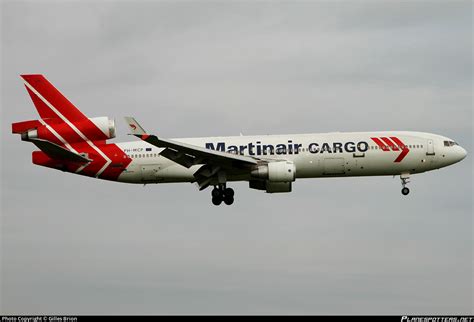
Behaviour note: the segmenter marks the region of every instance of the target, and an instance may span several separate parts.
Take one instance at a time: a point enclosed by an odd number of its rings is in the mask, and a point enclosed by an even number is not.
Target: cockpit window
[[[444,146],[446,147],[455,146],[453,145],[458,145],[456,142],[452,141],[444,141]]]

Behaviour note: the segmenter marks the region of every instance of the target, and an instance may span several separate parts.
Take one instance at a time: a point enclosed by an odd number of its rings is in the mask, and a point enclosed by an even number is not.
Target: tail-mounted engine
[[[70,122],[64,122],[60,119],[44,119],[42,122],[38,121],[29,121],[16,123],[12,124],[12,132],[15,133],[21,134],[22,140],[27,141],[31,139],[41,139],[53,142],[57,142],[59,137],[63,138],[68,143],[74,143],[86,141],[103,141],[114,138],[116,135],[116,130],[115,121],[106,117],[96,117],[94,118],[88,118],[82,121],[72,123]]]

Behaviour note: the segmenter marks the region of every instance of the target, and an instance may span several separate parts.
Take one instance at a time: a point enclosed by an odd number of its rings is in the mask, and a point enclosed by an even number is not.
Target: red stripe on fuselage
[[[385,137],[381,137],[381,138],[388,146],[390,148],[394,151],[399,151],[399,149],[389,138]]]
[[[400,140],[396,137],[389,137],[403,150],[394,162],[401,162],[409,152],[410,151],[408,147]]]
[[[395,162],[401,162],[409,152],[410,151],[408,148],[401,140],[396,137],[390,137],[390,139],[386,137],[381,138],[388,146],[383,143],[379,138],[372,137],[371,139],[384,151],[390,151],[391,148],[394,151],[398,151],[402,150],[402,151],[399,155],[394,161]]]
[[[111,164],[108,166],[100,176],[100,178],[108,180],[116,181],[119,176],[128,166],[133,160],[127,156],[116,144],[106,144],[99,147],[103,153],[107,155],[108,158],[112,160]]]
[[[379,139],[374,137],[370,138],[379,146],[379,148],[383,150],[384,151],[390,151],[390,149]]]
[[[112,161],[105,170],[100,174],[99,178],[109,180],[116,181],[119,176],[128,166],[133,161],[115,144],[103,144],[96,147]],[[90,163],[79,172],[77,174],[93,177],[95,177],[97,174],[107,162],[96,150],[86,143],[78,143],[70,145],[79,153],[87,153],[87,158],[94,160]],[[68,163],[68,169],[74,169],[74,173],[79,167],[73,167],[73,165]]]

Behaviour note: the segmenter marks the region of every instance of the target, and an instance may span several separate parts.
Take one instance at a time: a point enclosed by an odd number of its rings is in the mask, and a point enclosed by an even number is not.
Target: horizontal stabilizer
[[[49,141],[40,139],[28,139],[33,143],[41,150],[50,157],[54,159],[64,159],[80,163],[87,163],[93,161],[83,156],[73,152],[58,145]]]
[[[12,133],[16,134],[20,134],[28,131],[29,130],[34,129],[42,125],[41,124],[38,120],[32,120],[30,121],[26,121],[14,123],[12,125]]]

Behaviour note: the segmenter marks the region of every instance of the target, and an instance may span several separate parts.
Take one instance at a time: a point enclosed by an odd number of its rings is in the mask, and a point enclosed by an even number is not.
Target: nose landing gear
[[[217,185],[219,186],[215,186],[211,193],[212,197],[212,203],[217,206],[221,204],[223,200],[226,205],[230,205],[233,204],[234,200],[234,190],[231,188],[226,188],[225,185]]]
[[[408,187],[405,186],[409,183],[409,174],[401,174],[400,176],[400,180],[401,178],[403,189],[402,187],[401,193],[404,195],[408,195],[410,191]]]

